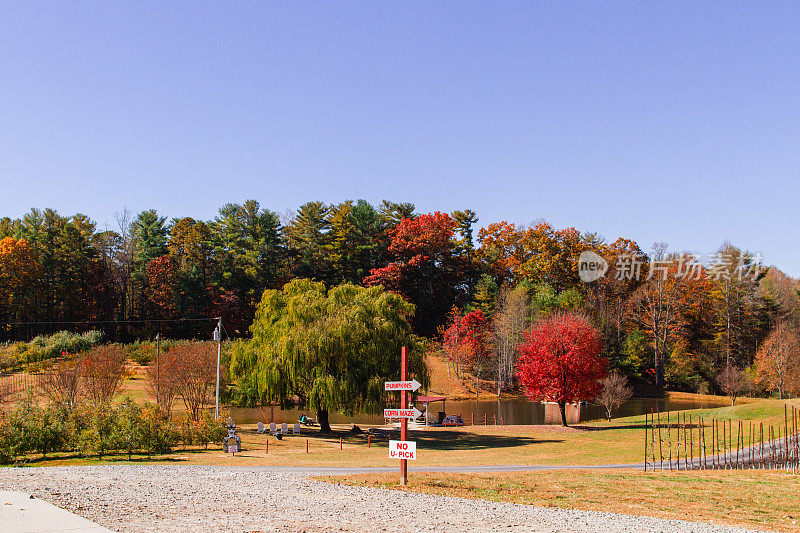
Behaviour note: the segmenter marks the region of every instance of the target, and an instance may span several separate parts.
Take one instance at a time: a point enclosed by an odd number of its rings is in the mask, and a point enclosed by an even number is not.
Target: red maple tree
[[[457,256],[453,239],[456,222],[446,213],[436,212],[402,219],[397,226],[388,231],[391,241],[388,250],[393,260],[385,267],[372,269],[364,281],[365,286],[380,285],[401,295],[416,306],[415,318],[418,334],[431,335],[453,305],[463,298],[461,287],[463,276],[462,258]]]
[[[600,382],[606,375],[607,361],[599,355],[600,349],[600,334],[587,317],[573,312],[550,317],[537,323],[526,335],[526,340],[520,347],[521,355],[517,364],[517,377],[531,399],[555,402],[559,405],[563,425],[567,426],[565,407],[567,403],[594,399],[600,390]]]
[[[452,324],[445,331],[443,335],[444,348],[449,360],[456,365],[457,374],[462,366],[472,366],[477,369],[483,367],[491,358],[490,346],[492,333],[489,321],[481,310],[475,310],[463,316],[455,315]]]

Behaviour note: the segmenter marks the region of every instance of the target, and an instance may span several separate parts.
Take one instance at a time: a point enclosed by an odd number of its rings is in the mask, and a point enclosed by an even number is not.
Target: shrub
[[[158,408],[157,406],[147,405],[142,411],[143,426],[142,445],[148,456],[152,454],[160,454],[169,452],[175,439],[176,433],[175,429],[170,425],[169,420]]]
[[[155,359],[156,347],[155,343],[151,342],[137,342],[128,346],[127,346],[129,357],[139,365],[145,366]],[[162,354],[164,351],[163,344],[161,348]]]
[[[52,365],[45,371],[41,381],[41,387],[44,393],[53,404],[62,406],[68,410],[72,408],[76,403],[80,387],[81,375],[81,360],[75,356],[71,358],[67,352],[63,352],[65,359]]]
[[[115,413],[116,417],[116,423],[114,427],[116,433],[116,437],[113,442],[121,446],[121,450],[126,452],[130,461],[133,452],[138,449],[142,448],[143,437],[145,432],[145,421],[142,417],[142,408],[129,398],[126,398],[117,408]]]
[[[196,444],[202,444],[206,449],[209,443],[221,443],[223,439],[227,434],[227,429],[222,422],[226,417],[222,416],[216,421],[209,411],[202,411],[198,425]]]
[[[105,404],[94,405],[91,411],[88,420],[88,425],[79,435],[78,439],[79,449],[86,455],[98,454],[98,458],[102,459],[103,455],[110,453],[120,448],[118,440],[119,433],[116,428],[116,418],[114,409]]]
[[[67,331],[62,331],[49,335],[41,335],[36,337],[29,342],[18,342],[3,345],[0,349],[0,369],[12,369],[27,365],[33,365],[37,363],[58,357],[64,352],[77,353],[95,346],[100,342],[102,335],[101,331],[92,330],[81,334],[72,333]]]
[[[102,337],[102,333],[98,331],[92,330],[81,334],[77,334],[66,331],[61,331],[49,336],[36,336],[28,345],[25,354],[26,363],[31,363],[53,358],[58,356],[63,352],[78,352],[83,351],[99,343]]]
[[[82,357],[82,372],[83,384],[87,394],[92,401],[99,405],[109,402],[117,392],[124,374],[126,358],[123,349],[117,345],[107,345],[93,348],[85,353]]]

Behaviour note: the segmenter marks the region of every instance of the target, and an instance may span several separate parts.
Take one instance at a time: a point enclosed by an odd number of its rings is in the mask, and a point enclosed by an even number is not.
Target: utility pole
[[[219,419],[219,399],[220,377],[221,344],[221,334],[222,324],[221,317],[218,318],[218,323],[213,335],[213,340],[218,341],[217,367],[216,376],[216,394],[215,415],[215,419]]]
[[[160,333],[157,333],[156,337],[157,351],[157,375],[156,386],[157,406],[161,407],[160,406]]]

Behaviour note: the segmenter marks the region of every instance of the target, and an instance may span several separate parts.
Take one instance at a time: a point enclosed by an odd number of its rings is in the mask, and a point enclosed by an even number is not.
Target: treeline
[[[797,281],[777,270],[760,265],[757,257],[727,242],[707,257],[668,252],[662,244],[646,251],[623,237],[613,242],[572,228],[558,229],[544,222],[523,228],[503,221],[477,230],[478,217],[472,210],[418,214],[410,203],[349,201],[333,205],[310,201],[285,219],[254,201],[223,206],[214,220],[170,219],[152,210],[119,214],[115,230],[100,230],[85,215],[62,216],[52,210],[33,210],[18,220],[0,219],[0,321],[5,339],[26,340],[43,331],[24,322],[93,321],[110,342],[150,338],[160,331],[163,336],[209,338],[214,322],[160,322],[156,320],[201,319],[220,315],[230,336],[246,336],[263,290],[280,288],[294,278],[311,278],[331,287],[346,282],[364,285],[380,285],[397,292],[416,306],[411,323],[416,334],[440,341],[447,328],[472,311],[480,310],[492,334],[484,339],[489,346],[480,362],[484,372],[496,372],[500,382],[512,381],[516,350],[525,331],[540,317],[563,309],[586,311],[602,331],[603,351],[613,367],[642,380],[689,390],[713,389],[717,373],[725,367],[749,368],[769,335],[781,324],[780,338],[796,338],[800,312]],[[597,251],[610,265],[608,274],[590,283],[581,280],[577,263],[582,251]],[[103,325],[100,321],[143,321]]]
[[[227,333],[245,336],[261,293],[268,288],[277,288],[295,277],[308,277],[334,284],[346,281],[361,282],[371,269],[386,265],[391,259],[389,230],[405,217],[414,216],[414,205],[385,202],[377,209],[363,200],[331,206],[315,201],[302,206],[284,225],[277,214],[251,200],[241,204],[225,204],[213,220],[204,221],[188,217],[170,219],[150,209],[135,215],[126,211],[116,214],[116,227],[104,230],[83,214],[63,216],[51,209],[34,209],[19,219],[0,218],[0,322],[13,324],[2,328],[4,338],[17,340],[63,329],[65,322],[146,321],[112,326],[95,325],[103,330],[107,339],[124,341],[152,337],[157,332],[175,337],[209,336],[214,325],[211,321],[199,324],[193,322],[156,324],[155,320],[204,318],[222,316]],[[62,322],[48,326],[14,325],[23,322]]]

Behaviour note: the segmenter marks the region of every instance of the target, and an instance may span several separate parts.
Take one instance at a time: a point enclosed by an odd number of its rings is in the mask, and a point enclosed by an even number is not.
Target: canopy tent
[[[443,396],[435,396],[417,395],[414,401],[423,403],[425,407],[425,411],[426,425],[430,423],[429,417],[429,413],[428,404],[431,403],[441,401],[443,404],[442,408],[442,412],[446,412],[445,407],[445,403],[447,398]],[[437,422],[439,421],[437,417]]]

